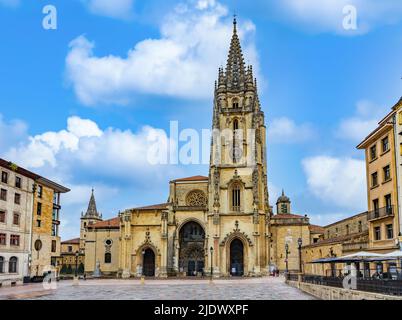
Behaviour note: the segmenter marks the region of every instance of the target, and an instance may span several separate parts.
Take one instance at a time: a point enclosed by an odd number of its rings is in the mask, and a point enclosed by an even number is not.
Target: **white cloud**
[[[335,135],[336,137],[353,141],[358,142],[362,140],[373,130],[377,127],[378,123],[383,117],[386,112],[386,108],[375,105],[369,101],[363,100],[357,103],[356,112],[354,116],[342,120],[336,130]]]
[[[314,130],[310,124],[296,124],[293,120],[286,117],[282,117],[271,120],[268,126],[267,132],[268,138],[268,143],[299,143],[307,141],[314,138],[315,134]]]
[[[338,206],[353,210],[363,210],[366,206],[366,180],[365,161],[351,158],[340,158],[325,156],[317,156],[304,159],[302,163],[305,174],[307,178],[307,184],[309,189],[314,195],[322,200]]]
[[[95,122],[77,117],[69,117],[67,123],[67,129],[46,132],[29,138],[17,147],[13,147],[5,153],[6,157],[28,168],[47,168],[49,175],[56,176],[61,180],[66,180],[70,176],[82,171],[88,174],[94,174],[99,177],[120,178],[134,177],[138,178],[146,176],[150,178],[159,176],[158,169],[150,163],[148,155],[151,149],[155,144],[155,139],[159,139],[162,149],[168,145],[168,137],[164,131],[147,126],[142,127],[139,132],[134,133],[129,130],[123,131],[119,129],[109,128],[102,131]]]
[[[209,0],[200,0],[193,6],[185,4],[178,5],[173,12],[164,17],[160,29],[160,39],[146,39],[137,43],[128,53],[126,57],[111,55],[97,57],[94,53],[95,45],[84,36],[80,36],[70,43],[70,50],[66,58],[66,66],[68,78],[72,85],[79,100],[85,105],[108,104],[127,104],[135,93],[163,95],[185,98],[206,98],[211,96],[219,64],[225,64],[232,31],[232,25],[227,17],[228,9],[215,1]],[[239,25],[239,32],[242,39],[245,58],[253,64],[257,76],[259,70],[257,54],[252,37],[256,28],[249,20]]]
[[[133,14],[134,0],[112,0],[114,1],[108,0],[83,0],[85,4],[88,8],[91,13],[103,16],[112,17],[110,18],[126,19],[130,18]]]
[[[333,32],[339,34],[350,35],[363,34],[378,26],[397,22],[401,20],[402,14],[402,2],[393,0],[295,0],[283,0],[279,2],[275,1],[274,7],[279,7],[281,19],[287,19],[295,23],[313,31],[324,32]],[[345,16],[343,12],[344,6],[353,5],[357,11],[357,30],[345,30],[343,27],[343,21]]]

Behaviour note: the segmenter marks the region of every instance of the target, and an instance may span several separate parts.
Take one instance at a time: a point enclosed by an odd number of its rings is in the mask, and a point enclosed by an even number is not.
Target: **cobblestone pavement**
[[[145,280],[145,284],[141,284],[140,280],[80,280],[79,285],[73,285],[73,281],[61,281],[57,283],[57,289],[49,290],[44,289],[42,284],[32,284],[9,288],[0,288],[0,299],[80,300],[87,300],[91,299],[104,300],[214,300],[310,300],[315,298],[293,287],[286,285],[283,278],[265,277],[261,278],[226,280],[214,280],[212,284],[207,280],[184,280],[178,279],[156,280]]]

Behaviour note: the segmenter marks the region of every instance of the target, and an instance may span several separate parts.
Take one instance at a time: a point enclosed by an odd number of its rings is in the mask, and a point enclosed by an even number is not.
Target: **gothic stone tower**
[[[81,213],[80,234],[80,250],[84,251],[85,249],[85,243],[87,232],[87,227],[100,221],[102,221],[102,216],[97,210],[96,202],[94,194],[94,190],[92,188],[92,191],[87,210],[85,214]]]
[[[237,31],[237,22],[234,18],[233,34],[230,46],[226,69],[219,68],[218,80],[215,85],[213,116],[213,135],[211,145],[211,160],[209,172],[208,239],[209,259],[212,253],[213,272],[215,276],[228,275],[257,275],[267,272],[270,261],[270,236],[269,223],[272,211],[269,205],[267,182],[266,147],[266,129],[264,123],[264,115],[261,109],[257,91],[257,82],[254,78],[252,66],[245,66],[241,47]]]

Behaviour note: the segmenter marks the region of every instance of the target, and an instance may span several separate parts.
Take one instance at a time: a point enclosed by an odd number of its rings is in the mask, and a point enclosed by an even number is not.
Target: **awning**
[[[342,263],[355,262],[374,261],[371,259],[377,259],[384,260],[384,258],[389,261],[389,258],[385,257],[383,257],[385,256],[380,254],[369,252],[361,251],[359,252],[341,257],[323,258],[312,261],[312,263]]]

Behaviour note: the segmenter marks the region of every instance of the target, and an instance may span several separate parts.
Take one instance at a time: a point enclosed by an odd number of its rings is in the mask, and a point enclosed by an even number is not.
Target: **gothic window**
[[[233,130],[235,131],[239,129],[239,123],[237,119],[236,118],[233,122]]]
[[[207,202],[207,199],[205,193],[200,190],[194,190],[189,192],[186,198],[186,202],[187,206],[199,207],[206,206]]]
[[[234,109],[240,108],[239,107],[239,103],[238,99],[233,99],[232,106]]]
[[[239,162],[240,159],[242,154],[240,146],[239,127],[239,122],[236,118],[233,122],[233,137],[232,154],[232,158],[234,163]]]
[[[17,264],[18,260],[17,257],[11,257],[9,261],[9,273],[17,273]]]
[[[236,183],[232,186],[231,191],[231,206],[232,211],[239,212],[240,212],[241,204],[241,188],[239,184],[237,183]]]
[[[4,257],[1,257],[0,255],[0,273],[4,273]]]
[[[105,252],[104,263],[111,263],[111,253],[107,252],[106,254]]]

